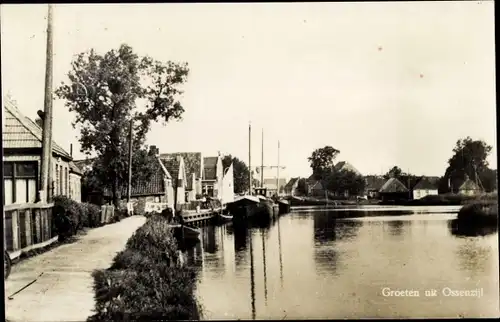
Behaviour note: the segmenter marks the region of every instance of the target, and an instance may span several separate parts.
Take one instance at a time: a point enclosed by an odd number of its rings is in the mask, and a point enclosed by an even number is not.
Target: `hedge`
[[[101,208],[96,205],[88,203],[80,203],[65,196],[55,196],[54,199],[53,222],[53,229],[55,234],[59,235],[60,241],[76,234],[77,232],[85,227],[90,228],[98,227],[103,225],[101,222]],[[124,218],[127,214],[126,210],[119,209],[115,211],[115,216],[111,222],[115,222]]]
[[[168,320],[199,320],[201,310],[195,298],[196,274],[193,269],[179,264],[179,254],[176,241],[165,217],[157,214],[149,216],[146,223],[135,232],[128,241],[124,250],[116,255],[110,268],[106,270],[97,270],[93,272],[96,306],[94,315],[89,317],[88,321],[97,321]]]

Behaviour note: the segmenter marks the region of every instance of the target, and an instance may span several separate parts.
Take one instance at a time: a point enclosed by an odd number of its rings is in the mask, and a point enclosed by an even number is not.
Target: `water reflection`
[[[339,219],[337,219],[335,214],[331,212],[316,213],[313,218],[314,226],[314,239],[316,243],[326,243],[331,242],[337,240],[350,239],[355,237],[358,229],[362,226],[362,223],[358,221]]]
[[[475,226],[465,225],[457,220],[450,221],[448,226],[450,231],[454,236],[461,237],[468,237],[485,236],[493,234],[497,232],[498,228],[499,227],[491,225],[479,226]]]
[[[197,290],[208,319],[307,319],[390,317],[454,317],[462,314],[467,317],[488,316],[498,311],[498,280],[493,263],[498,260],[497,245],[493,242],[496,237],[459,237],[450,231],[452,226],[446,217],[436,216],[428,211],[423,215],[411,215],[402,219],[380,212],[378,217],[372,215],[364,219],[340,219],[334,212],[319,211],[299,214],[292,213],[284,216],[267,228],[251,226],[223,226],[207,229],[198,250],[191,251],[193,256],[192,265],[204,266]],[[381,288],[386,286],[395,289],[415,288],[420,289],[451,287],[462,289],[483,287],[485,296],[481,299],[461,298],[385,298],[380,295]]]
[[[404,222],[400,220],[395,220],[393,221],[388,221],[387,224],[389,228],[389,233],[393,236],[401,236],[403,232],[404,224]]]

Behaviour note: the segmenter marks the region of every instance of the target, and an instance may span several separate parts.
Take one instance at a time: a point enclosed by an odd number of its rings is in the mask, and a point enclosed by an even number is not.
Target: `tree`
[[[112,50],[101,56],[93,50],[79,54],[72,64],[72,69],[68,72],[69,84],[62,83],[56,91],[57,96],[66,101],[66,106],[72,112],[76,112],[76,118],[72,126],[80,128],[81,151],[89,155],[96,154],[97,158],[95,163],[99,168],[95,173],[100,184],[112,189],[113,204],[118,205],[118,189],[128,181],[128,136],[130,120],[134,120],[133,163],[140,174],[147,166],[148,152],[144,147],[146,136],[152,123],[162,121],[164,124],[174,119],[180,120],[184,109],[178,99],[182,92],[179,88],[186,80],[189,71],[186,63],[179,64],[169,61],[165,63],[154,60],[148,56],[140,58],[129,45],[121,45],[118,50]]]
[[[334,166],[334,161],[336,157],[340,152],[340,151],[330,146],[326,146],[322,148],[316,149],[308,159],[308,160],[313,171],[313,175],[316,180],[320,180],[324,177],[325,173],[329,172]]]
[[[399,178],[402,176],[408,175],[404,173],[401,168],[397,166],[393,166],[384,176],[385,179],[388,179],[393,177],[395,178]]]
[[[324,177],[323,184],[326,189],[335,193],[338,195],[343,195],[347,191],[351,195],[358,195],[363,193],[366,186],[366,182],[363,176],[349,170],[342,170],[338,171],[333,169]]]
[[[481,140],[474,140],[467,136],[465,139],[458,140],[454,149],[452,157],[448,161],[448,166],[445,172],[444,179],[445,183],[449,181],[452,188],[455,193],[464,180],[466,175],[474,181],[479,178],[487,192],[493,190],[496,183],[496,174],[493,174],[492,170],[488,168],[488,163],[486,160],[491,151],[492,147]],[[483,179],[486,181],[483,183]]]
[[[307,186],[307,182],[305,178],[301,178],[298,180],[297,187],[297,191],[302,195],[307,195],[308,191]]]
[[[236,157],[234,157],[231,155],[225,155],[222,160],[224,172],[232,163],[233,165],[234,193],[242,193],[248,190],[249,182],[249,170],[247,165],[242,161]]]

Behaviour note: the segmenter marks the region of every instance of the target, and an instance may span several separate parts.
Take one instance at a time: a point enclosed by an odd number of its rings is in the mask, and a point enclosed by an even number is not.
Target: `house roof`
[[[423,177],[423,176],[403,175],[402,175],[397,178],[408,190],[413,190],[416,185]]]
[[[409,191],[405,185],[400,181],[396,178],[389,178],[384,184],[381,188],[380,191],[382,193],[396,193],[407,192]]]
[[[75,165],[77,167],[84,173],[92,168],[93,163],[95,160],[95,158],[89,158],[91,159],[78,160],[74,160],[73,162]]]
[[[383,177],[370,175],[365,177],[366,185],[366,189],[369,190],[379,191],[386,181]]]
[[[42,148],[42,128],[32,120],[22,114],[13,101],[7,98],[2,101],[4,102],[5,122],[2,133],[3,147],[6,148]],[[56,143],[52,140],[53,153],[70,160],[72,160],[72,156]]]
[[[153,174],[148,181],[139,180],[132,182],[131,193],[131,197],[154,195],[161,195],[165,194],[165,185],[164,178],[165,174],[161,166],[159,161],[155,162]],[[126,184],[119,188],[119,192],[123,198],[127,195],[127,186]],[[103,192],[105,196],[111,196],[112,194],[110,188],[105,188]]]
[[[201,152],[177,152],[175,153],[170,153],[160,154],[160,158],[172,156],[181,156],[183,159],[185,165],[185,169],[187,174],[194,173],[196,174],[196,179],[201,178],[202,176],[202,156]]]
[[[180,163],[181,163],[182,157],[178,155],[167,155],[159,158],[162,164],[165,168],[173,180],[173,185],[176,186],[178,181],[174,179],[180,178],[179,177]]]
[[[291,190],[293,186],[300,178],[301,177],[297,177],[295,178],[291,178],[286,184],[284,188],[286,190]]]
[[[336,164],[335,163],[334,169],[338,171],[342,171],[340,170],[347,171],[351,171],[359,175],[361,174],[353,165],[346,161],[341,161]]]
[[[310,181],[308,184],[309,190],[322,190],[324,189],[322,184],[321,181],[317,180],[313,181]]]
[[[427,177],[423,176],[413,188],[413,190],[436,190],[437,188],[437,180],[434,179],[436,178],[431,177]]]
[[[481,190],[479,186],[474,181],[469,178],[467,178],[459,188],[459,190]]]
[[[204,159],[203,157],[204,169],[204,175],[203,179],[206,180],[216,180],[217,174],[217,169],[218,157],[205,157]]]
[[[74,173],[80,175],[80,176],[83,175],[83,171],[74,163],[76,162],[71,161],[69,164],[69,169],[70,173]]]

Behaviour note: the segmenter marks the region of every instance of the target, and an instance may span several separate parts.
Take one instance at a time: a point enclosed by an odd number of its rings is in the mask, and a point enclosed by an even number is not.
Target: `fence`
[[[110,223],[111,220],[114,215],[114,206],[112,205],[104,205],[102,206],[101,207],[101,223],[104,224]]]
[[[4,244],[12,259],[19,257],[22,252],[26,252],[37,248],[44,247],[56,241],[58,237],[53,235],[53,227],[52,214],[54,203],[48,204],[36,203],[38,204],[16,204],[4,206]]]

